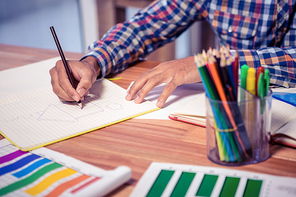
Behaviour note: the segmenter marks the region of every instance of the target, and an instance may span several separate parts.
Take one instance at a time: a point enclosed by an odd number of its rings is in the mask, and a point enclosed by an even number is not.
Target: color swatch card
[[[53,92],[51,87],[49,71],[54,65],[59,58],[53,58],[44,61],[16,68],[0,71],[0,132],[18,147],[22,150],[26,151],[41,147],[58,141],[72,137],[120,122],[158,109],[154,103],[146,101],[136,105],[133,101],[125,101],[126,90],[106,79],[97,80],[93,85],[88,96],[86,96],[83,102],[83,110],[78,106],[76,102],[61,102]]]
[[[101,196],[105,195],[129,180],[131,177],[131,169],[125,166],[120,166],[113,170],[104,170],[73,158],[46,148],[37,149],[31,152],[24,152],[20,150],[8,141],[5,139],[0,141],[0,196],[67,196]]]
[[[178,164],[163,163],[153,162],[146,171],[137,184],[130,197],[140,197],[149,196],[153,197],[158,196],[166,197],[167,196],[174,197],[186,196],[190,197],[195,196],[234,197],[254,197],[258,196],[271,197],[285,196],[286,197],[296,195],[296,178],[292,178],[255,173],[243,171],[221,168],[199,166]]]

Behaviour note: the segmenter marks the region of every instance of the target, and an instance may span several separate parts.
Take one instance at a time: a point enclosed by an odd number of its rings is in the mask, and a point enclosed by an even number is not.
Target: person
[[[67,78],[62,62],[58,61],[50,71],[53,90],[61,100],[74,101],[82,100],[88,93],[90,88],[97,78],[101,78],[111,73],[116,73],[122,71],[135,61],[145,57],[156,49],[174,40],[196,21],[207,20],[211,25],[221,44],[229,45],[231,49],[238,51],[240,65],[246,64],[251,67],[256,68],[261,65],[270,70],[271,77],[270,82],[288,88],[296,86],[296,30],[295,1],[279,0],[264,1],[248,0],[241,0],[237,1],[231,0],[214,1],[188,0],[156,0],[144,9],[138,11],[136,15],[128,21],[116,25],[105,34],[102,39],[90,45],[88,53],[83,56],[80,61],[68,61],[74,76],[79,83],[76,89],[73,89]],[[136,103],[141,103],[147,94],[156,86],[163,83],[167,83],[157,102],[157,107],[162,107],[169,96],[178,85],[189,83],[201,82],[198,71],[195,66],[193,56],[181,59],[163,62],[154,68],[142,74],[131,87],[127,93],[126,100],[132,100]]]

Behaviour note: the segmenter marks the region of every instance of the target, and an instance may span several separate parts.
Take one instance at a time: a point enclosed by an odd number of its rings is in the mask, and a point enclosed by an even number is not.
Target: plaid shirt
[[[272,0],[272,3],[255,0],[218,0],[214,1],[206,0],[156,0],[147,7],[139,11],[131,20],[118,24],[112,28],[104,35],[102,39],[94,43],[89,46],[89,51],[85,56],[92,56],[96,57],[101,68],[103,77],[110,73],[115,73],[124,70],[127,66],[140,58],[144,58],[156,49],[174,40],[192,24],[196,21],[207,20],[212,26],[214,31],[219,38],[222,44],[229,44],[231,49],[237,49],[240,56],[240,65],[246,64],[251,67],[255,67],[262,66],[270,69],[271,77],[270,82],[287,87],[296,87],[296,15],[295,15],[289,30],[286,34],[280,48],[276,47],[269,47],[272,41],[288,23],[290,13],[292,12],[296,0]]]

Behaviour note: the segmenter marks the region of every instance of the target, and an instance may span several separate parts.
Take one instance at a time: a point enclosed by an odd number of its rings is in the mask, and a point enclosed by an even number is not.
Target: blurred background
[[[86,53],[88,45],[102,37],[107,30],[117,23],[129,19],[140,9],[145,7],[150,4],[153,0],[0,0],[0,43],[5,44],[51,49],[57,50],[49,28],[50,26],[54,26],[62,47],[64,51]],[[147,57],[151,60],[164,61],[186,57],[202,51],[202,49],[208,49],[209,46],[214,47],[216,42],[214,35],[209,25],[205,22],[199,22],[194,24],[191,28],[181,35],[176,41],[157,50]]]

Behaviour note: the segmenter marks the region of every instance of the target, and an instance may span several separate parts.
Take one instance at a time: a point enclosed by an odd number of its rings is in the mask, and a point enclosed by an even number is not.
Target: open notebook
[[[272,142],[280,143],[289,146],[296,148],[296,130],[295,132],[296,124],[296,107],[293,106],[285,102],[276,99],[272,99],[272,106],[271,129],[271,138]],[[178,109],[168,116],[172,119],[185,122],[205,127],[206,125],[206,119],[205,98],[205,94],[202,95]]]
[[[158,109],[154,103],[146,101],[140,104],[136,104],[132,101],[125,101],[126,90],[106,79],[97,80],[90,89],[90,93],[83,102],[83,110],[74,102],[61,102],[58,98],[52,91],[49,72],[59,58],[53,58],[47,60],[16,68],[5,70],[0,73],[0,131],[5,137],[22,150],[31,150],[52,143],[82,134],[88,132],[153,111]]]

